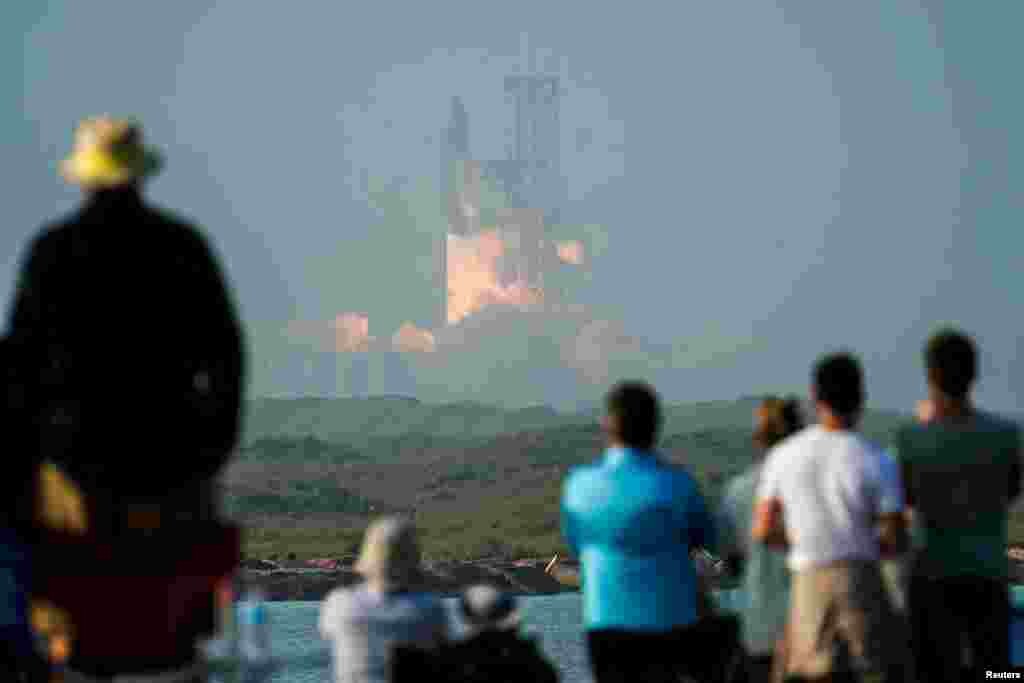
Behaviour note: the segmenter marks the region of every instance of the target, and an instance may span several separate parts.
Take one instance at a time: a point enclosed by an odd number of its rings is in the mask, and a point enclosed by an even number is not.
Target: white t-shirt
[[[879,547],[876,530],[878,515],[903,511],[904,503],[898,469],[888,462],[882,450],[857,433],[846,431],[828,431],[817,425],[807,428],[770,450],[763,467],[757,493],[758,501],[778,500],[783,508],[787,535],[791,544],[787,563],[792,572],[844,560],[878,561]]]
[[[448,630],[448,613],[440,599],[430,594],[386,594],[372,591],[363,586],[332,591],[324,600],[319,620],[319,630],[322,637],[332,642],[333,665],[336,683],[387,683],[390,678],[391,652],[397,645],[429,648],[439,644],[439,640],[445,638]]]

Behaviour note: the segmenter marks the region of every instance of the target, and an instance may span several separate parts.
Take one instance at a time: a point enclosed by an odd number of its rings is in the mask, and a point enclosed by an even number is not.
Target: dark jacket
[[[464,641],[443,645],[436,653],[407,648],[398,648],[393,659],[393,683],[405,683],[415,681],[434,681],[439,683],[558,683],[558,673],[546,659],[535,641],[511,631],[486,631]]]
[[[216,473],[228,459],[239,434],[244,364],[242,331],[218,263],[201,234],[188,224],[147,206],[134,189],[95,194],[72,218],[45,228],[34,240],[22,265],[9,325],[9,346],[17,362],[18,404],[8,410],[26,416],[20,446],[55,461],[88,492],[103,491],[122,498],[144,497],[193,484]]]

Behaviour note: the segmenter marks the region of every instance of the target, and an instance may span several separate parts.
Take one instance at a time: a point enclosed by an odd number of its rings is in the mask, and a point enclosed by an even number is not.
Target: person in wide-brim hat
[[[410,589],[422,584],[421,554],[414,526],[410,520],[396,515],[377,520],[370,525],[366,532],[358,559],[354,567],[355,572],[362,576],[368,586],[382,592],[393,592]]]
[[[60,163],[60,173],[66,181],[90,190],[112,189],[134,184],[159,172],[163,164],[162,155],[156,150],[145,145],[140,126],[133,121],[106,116],[84,119],[77,127],[72,154]]]

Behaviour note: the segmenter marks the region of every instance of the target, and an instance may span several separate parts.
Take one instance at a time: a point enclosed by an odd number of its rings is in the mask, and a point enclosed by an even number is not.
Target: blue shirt
[[[608,450],[598,462],[573,469],[564,483],[562,497],[562,533],[572,552],[580,561],[584,608],[584,626],[588,629],[622,629],[636,631],[661,632],[691,624],[697,620],[697,576],[690,554],[690,547],[710,547],[714,542],[714,526],[696,480],[684,469],[667,465],[652,454],[617,448]]]

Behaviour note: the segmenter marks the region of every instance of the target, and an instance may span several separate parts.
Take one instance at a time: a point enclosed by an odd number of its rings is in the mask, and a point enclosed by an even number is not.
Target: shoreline
[[[551,595],[577,591],[575,587],[565,586],[543,571],[547,561],[501,561],[482,560],[474,561],[424,563],[425,582],[417,588],[449,596],[457,596],[466,586],[482,583],[490,584],[503,591],[520,596]],[[241,568],[239,574],[243,582],[260,586],[266,594],[269,601],[321,601],[332,589],[354,585],[361,580],[348,564],[335,569],[328,569],[285,567],[270,569]]]
[[[549,562],[539,559],[521,560],[517,561],[481,559],[462,561],[424,562],[424,582],[418,589],[438,593],[446,597],[457,596],[466,586],[485,583],[516,596],[539,596],[578,592],[578,587],[564,584],[543,571]],[[257,560],[243,563],[238,574],[244,584],[261,586],[269,601],[322,601],[331,590],[356,584],[361,579],[352,569],[351,563],[346,562],[334,568],[321,568],[294,562],[288,567]],[[1024,553],[1009,554],[1009,569],[1007,582],[1010,587],[1024,586]],[[704,578],[710,589],[734,588],[735,582],[715,573],[705,573]],[[571,571],[576,569],[575,563],[566,563],[562,566]]]

